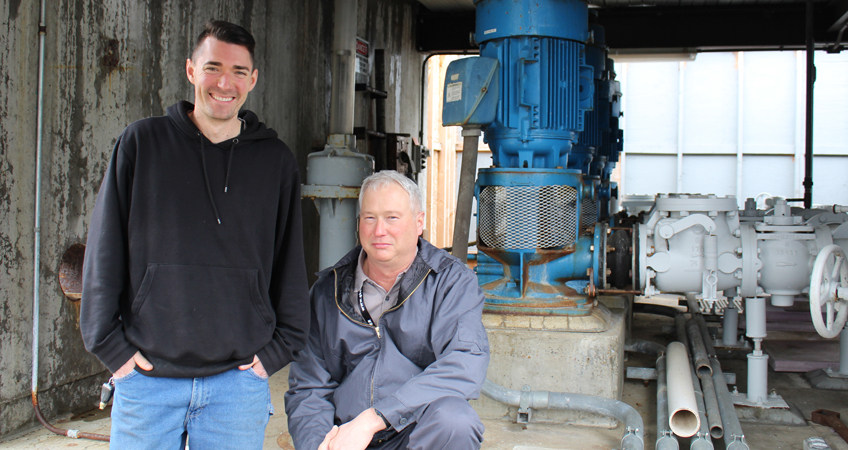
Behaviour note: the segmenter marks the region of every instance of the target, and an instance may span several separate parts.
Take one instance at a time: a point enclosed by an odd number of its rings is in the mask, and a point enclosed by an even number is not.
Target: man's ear
[[[418,213],[416,219],[417,235],[420,236],[424,233],[423,232],[425,221],[425,211],[424,213],[423,211]]]
[[[251,77],[251,83],[248,92],[252,91],[256,84],[258,80],[258,69],[254,69],[252,72]]]
[[[193,64],[191,59],[187,59],[186,62],[186,74],[189,81],[193,84],[195,83],[195,76]]]

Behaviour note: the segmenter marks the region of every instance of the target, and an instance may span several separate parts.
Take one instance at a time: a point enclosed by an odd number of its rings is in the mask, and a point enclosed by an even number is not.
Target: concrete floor
[[[807,425],[799,426],[746,422],[741,423],[751,450],[799,450],[803,448],[803,439],[814,436],[823,437],[834,450],[848,450],[848,445],[830,428],[809,423],[810,413],[817,409],[827,409],[839,412],[848,420],[848,392],[813,390],[802,374],[769,372],[769,389],[773,388],[807,420]],[[610,429],[534,423],[525,428],[507,421],[485,420],[484,450],[585,450],[619,448],[623,428]],[[109,445],[101,442],[71,439],[53,434],[42,428],[34,428],[0,442],[1,449],[106,449]],[[641,414],[645,423],[645,449],[654,449],[656,422],[656,383],[637,380],[626,380],[622,400],[635,407]],[[287,370],[271,377],[271,390],[277,412],[271,419],[266,432],[265,449],[292,449],[287,433],[286,420],[283,410],[283,395],[287,387]],[[672,318],[636,314],[633,323],[633,337],[665,344],[671,341]],[[107,412],[95,410],[77,416],[55,420],[55,426],[108,435],[110,422]],[[745,374],[746,362],[744,352],[725,354],[721,361],[724,369],[737,375],[739,392],[745,392],[746,384]],[[654,367],[653,359],[645,355],[629,355],[627,366]],[[769,337],[776,339],[810,339],[812,336],[787,333],[770,332]],[[681,439],[680,448],[688,448],[688,443]],[[716,449],[724,448],[723,442],[715,442]]]

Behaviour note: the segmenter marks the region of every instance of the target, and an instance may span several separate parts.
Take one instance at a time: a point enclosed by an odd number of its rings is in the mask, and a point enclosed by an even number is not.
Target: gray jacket
[[[321,272],[310,293],[312,302],[312,321],[308,346],[291,365],[289,378],[290,388],[285,397],[289,431],[297,450],[315,450],[332,426],[350,421],[367,408],[374,407],[399,431],[417,422],[428,405],[436,399],[449,396],[471,399],[478,398],[490,358],[488,340],[481,319],[484,297],[474,273],[449,254],[419,238],[418,255],[402,279],[397,303],[379,318],[374,317],[377,327],[370,327],[350,301],[360,247],[355,248],[334,266]]]

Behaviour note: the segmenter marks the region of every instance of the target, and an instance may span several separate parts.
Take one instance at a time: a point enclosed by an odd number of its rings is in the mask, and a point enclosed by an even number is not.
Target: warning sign
[[[370,78],[370,67],[369,63],[370,49],[370,43],[360,38],[356,38],[356,63],[355,78],[357,83],[367,83]]]

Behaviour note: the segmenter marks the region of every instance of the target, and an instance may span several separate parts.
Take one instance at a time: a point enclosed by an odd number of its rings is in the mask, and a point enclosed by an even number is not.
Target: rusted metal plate
[[[81,299],[82,293],[82,278],[85,249],[85,245],[81,244],[74,244],[63,254],[59,269],[59,284],[65,296],[71,300],[77,300]]]

